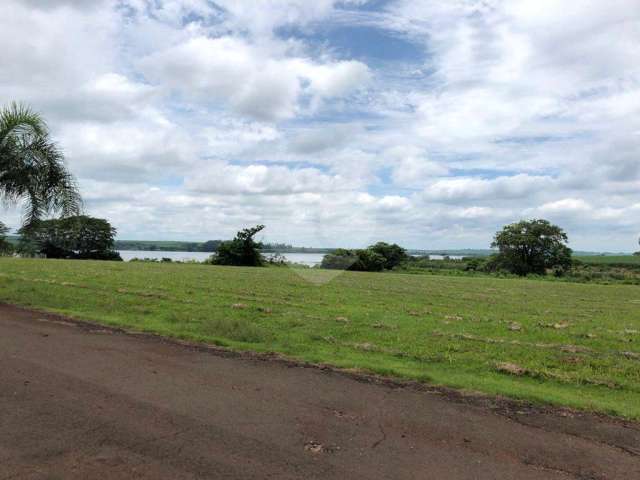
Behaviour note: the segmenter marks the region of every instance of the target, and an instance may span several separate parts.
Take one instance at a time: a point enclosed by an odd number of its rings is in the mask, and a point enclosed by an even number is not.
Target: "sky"
[[[43,114],[80,185],[87,214],[109,219],[123,239],[205,240],[231,237],[240,228],[265,223],[263,240],[309,246],[361,247],[382,239],[411,248],[487,248],[498,227],[525,218],[546,218],[564,227],[575,250],[635,251],[640,233],[640,0],[214,0],[1,0],[0,9],[0,104],[21,100]],[[20,226],[20,208],[3,208],[0,219],[12,227]]]

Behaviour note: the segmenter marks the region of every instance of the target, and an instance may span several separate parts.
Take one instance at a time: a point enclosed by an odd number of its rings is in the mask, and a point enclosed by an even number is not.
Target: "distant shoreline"
[[[200,252],[207,251],[213,254],[216,250],[202,250],[201,247],[205,242],[160,241],[116,240],[115,245],[117,250],[144,251],[160,251],[175,252],[179,251],[188,252]],[[438,255],[447,256],[480,257],[489,256],[497,252],[490,249],[481,249],[469,248],[467,249],[407,249],[407,253],[411,255]],[[262,253],[317,253],[326,254],[331,253],[340,248],[348,248],[346,247],[300,247],[292,246],[284,248],[266,248],[262,249]],[[632,255],[632,252],[605,252],[583,251],[574,251],[573,256],[623,256]]]
[[[214,253],[216,250],[206,250],[202,248],[206,242],[172,241],[150,240],[115,240],[115,250],[142,251],[190,252],[203,252]],[[488,256],[496,252],[489,249],[470,249],[406,249],[410,255],[429,255],[481,257]],[[265,253],[318,253],[326,254],[331,253],[338,248],[320,247],[300,247],[293,246],[284,248],[266,248],[262,250]],[[623,256],[632,255],[632,252],[605,252],[583,251],[574,251],[573,256]],[[15,235],[8,235],[7,238],[10,243],[17,244],[19,237]]]

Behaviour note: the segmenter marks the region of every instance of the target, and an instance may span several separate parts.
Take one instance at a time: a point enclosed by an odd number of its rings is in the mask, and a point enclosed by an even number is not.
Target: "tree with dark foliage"
[[[389,244],[385,242],[379,242],[369,247],[370,250],[380,255],[385,258],[384,268],[390,270],[400,265],[408,259],[407,251],[402,247],[396,244]]]
[[[219,265],[246,266],[264,266],[264,259],[260,252],[263,244],[254,240],[254,236],[265,228],[264,224],[255,226],[255,227],[244,229],[237,233],[233,240],[221,242],[218,246],[216,255],[212,258],[212,263]]]
[[[383,271],[386,258],[370,249],[359,249],[355,250],[347,249],[337,249],[331,253],[324,256],[320,265],[321,268],[339,270],[362,271]]]
[[[566,245],[568,238],[565,232],[559,227],[542,218],[528,221],[522,221],[505,226],[501,231],[497,232],[491,247],[500,250],[491,262],[497,269],[504,269],[512,273],[522,276],[533,274],[545,275],[548,270],[552,269],[556,275],[560,275],[570,267],[572,250]]]
[[[75,216],[60,219],[38,220],[31,225],[20,229],[22,250],[27,252],[30,248],[41,255],[51,258],[84,259],[111,260],[121,260],[120,256],[114,249],[114,238],[117,231],[106,220],[84,216]]]
[[[320,268],[358,271],[367,271],[374,272],[392,269],[407,260],[408,256],[405,249],[395,244],[390,244],[383,242],[379,242],[365,249],[337,249],[331,253],[324,256]]]
[[[357,261],[348,269],[354,271],[358,271],[379,272],[385,269],[386,258],[385,257],[369,248],[365,249],[357,250]]]

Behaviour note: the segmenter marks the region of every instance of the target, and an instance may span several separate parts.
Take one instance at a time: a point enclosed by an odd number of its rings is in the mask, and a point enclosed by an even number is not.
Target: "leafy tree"
[[[264,259],[260,252],[263,243],[254,241],[254,236],[265,228],[264,224],[255,226],[255,227],[244,229],[237,233],[233,240],[221,242],[217,249],[217,254],[212,259],[212,263],[220,265],[247,266],[260,266],[264,265]]]
[[[78,215],[81,209],[81,200],[74,177],[66,168],[63,161],[63,155],[57,145],[50,140],[47,126],[39,114],[25,106],[14,103],[0,110],[0,199],[10,203],[26,202],[25,225],[30,225],[48,213],[60,212],[63,217]]]
[[[496,233],[491,248],[498,248],[499,253],[487,263],[497,269],[504,269],[512,273],[523,276],[533,273],[542,275],[546,274],[547,269],[554,269],[555,274],[560,274],[571,266],[571,256],[572,250],[565,245],[568,239],[566,233],[559,227],[543,219],[536,219],[528,221],[522,221],[505,226],[502,230]]]
[[[110,260],[121,260],[120,256],[114,249],[114,238],[117,231],[106,220],[84,216],[75,216],[59,219],[39,220],[27,227],[23,227],[19,232],[22,237],[21,248],[23,252],[32,249],[37,253],[51,258],[87,259]]]
[[[386,258],[380,254],[369,248],[367,249],[357,250],[357,261],[348,270],[359,271],[378,272],[385,269]]]
[[[409,258],[405,249],[396,244],[389,244],[385,242],[379,242],[369,247],[370,250],[380,255],[385,258],[384,268],[390,270],[406,261]]]
[[[4,255],[9,254],[13,252],[13,247],[7,240],[6,236],[10,229],[0,221],[0,255]]]

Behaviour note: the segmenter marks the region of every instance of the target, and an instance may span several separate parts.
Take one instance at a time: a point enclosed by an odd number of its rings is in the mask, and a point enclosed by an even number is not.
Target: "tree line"
[[[163,251],[202,252],[215,252],[220,244],[224,240],[209,240],[205,242],[168,241],[155,241],[133,240],[115,240],[115,249],[120,250],[145,251]]]
[[[490,272],[506,272],[522,276],[531,274],[544,275],[550,272],[557,276],[563,276],[572,265],[572,250],[567,246],[568,238],[563,229],[542,218],[517,222],[505,226],[495,234],[491,247],[498,251],[486,259],[478,259],[475,268]],[[407,254],[407,250],[399,245],[379,242],[364,249],[338,249],[324,256],[320,268],[359,271],[379,272],[405,266],[416,260]],[[219,247],[216,255],[211,257],[210,263],[221,265],[248,266],[262,266],[266,263],[261,251],[263,244],[254,239],[255,235],[264,229],[264,225],[257,226],[240,231],[233,240],[224,242]]]
[[[531,274],[544,275],[550,272],[557,276],[563,276],[572,266],[572,250],[567,246],[568,238],[565,232],[559,227],[543,219],[521,221],[507,225],[495,234],[491,247],[497,249],[496,253],[486,258],[475,258],[470,263],[472,269],[488,272],[504,272],[522,276]],[[341,249],[331,254],[325,255],[321,264],[322,268],[362,271],[378,271],[389,270],[401,267],[409,267],[420,262],[422,258],[408,256],[406,250],[396,244],[380,242],[365,249],[357,250],[347,250]]]

